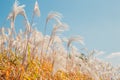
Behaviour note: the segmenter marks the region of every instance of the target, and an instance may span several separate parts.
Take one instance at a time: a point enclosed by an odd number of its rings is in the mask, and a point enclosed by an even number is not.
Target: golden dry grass
[[[35,8],[34,8],[31,22],[30,24],[24,9],[25,5],[19,5],[17,0],[16,0],[13,6],[12,12],[9,14],[7,19],[11,21],[11,25],[9,29],[4,27],[0,29],[0,80],[120,80],[120,68],[118,67],[113,67],[112,65],[102,61],[95,57],[94,58],[95,51],[88,51],[88,50],[84,45],[83,38],[80,36],[75,36],[67,39],[66,37],[62,38],[57,34],[60,34],[64,31],[68,29],[68,25],[67,24],[62,22],[61,19],[62,15],[56,12],[53,12],[49,13],[46,19],[44,33],[42,33],[33,28],[33,21],[35,16],[40,16],[40,10],[38,4],[36,0]],[[21,32],[16,32],[15,27],[15,20],[17,15],[21,15],[24,17],[25,21],[25,30],[19,31]],[[51,35],[46,35],[47,33],[47,29],[46,29],[50,20],[55,20],[55,25],[53,26],[53,30],[51,31]],[[85,54],[78,50],[80,49],[76,47],[72,44],[74,42],[78,42],[82,44],[83,48],[79,50],[84,50]]]
[[[29,60],[27,60],[27,63],[23,65],[21,62],[22,60],[22,56],[15,56],[14,53],[9,53],[12,55],[8,57],[6,54],[6,50],[5,53],[1,53],[0,56],[0,80],[41,80],[39,79],[44,80],[93,80],[89,75],[80,73],[81,72],[66,72],[59,70],[53,75],[52,72],[53,67],[51,62],[46,59],[41,60],[43,61],[40,60],[39,61],[37,57],[29,62]]]

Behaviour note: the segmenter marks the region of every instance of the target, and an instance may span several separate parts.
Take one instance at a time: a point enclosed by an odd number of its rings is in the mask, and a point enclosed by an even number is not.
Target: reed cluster
[[[65,23],[62,22],[62,16],[60,13],[54,12],[49,13],[46,19],[44,30],[44,32],[42,33],[34,28],[33,29],[34,18],[36,17],[40,17],[40,11],[38,2],[36,1],[33,9],[33,13],[31,22],[28,20],[27,15],[24,9],[25,5],[19,5],[19,2],[16,0],[14,4],[13,3],[13,8],[11,12],[8,16],[7,20],[10,20],[11,23],[10,28],[1,27],[0,32],[0,80],[120,80],[120,68],[118,67],[114,67],[110,64],[106,62],[104,62],[93,56],[98,53],[94,51],[88,51],[85,47],[83,38],[80,36],[73,36],[69,38],[63,37],[60,36],[61,33],[69,29],[68,28],[69,26]],[[25,30],[16,32],[15,27],[15,20],[17,15],[21,15],[21,17],[24,17],[25,23],[24,28]],[[50,35],[46,35],[47,31],[47,27],[49,24],[49,20],[54,20],[54,23],[53,28]],[[82,45],[82,49],[87,53],[83,54],[73,43],[73,42],[77,42],[81,44],[78,45]]]

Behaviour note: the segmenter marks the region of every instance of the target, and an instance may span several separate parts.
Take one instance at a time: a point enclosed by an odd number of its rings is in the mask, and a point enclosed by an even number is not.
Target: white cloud
[[[112,53],[105,58],[113,58],[120,57],[120,52],[115,52],[113,53]]]

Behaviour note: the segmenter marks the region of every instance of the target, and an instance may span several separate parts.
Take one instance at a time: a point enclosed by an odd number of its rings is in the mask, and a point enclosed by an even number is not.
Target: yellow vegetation
[[[48,79],[46,80],[92,80],[92,79],[89,75],[80,73],[81,72],[65,72],[60,70],[58,71],[53,75],[52,72],[53,67],[51,62],[45,59],[42,60],[42,61],[37,58],[34,59],[29,62],[29,61],[27,58],[27,63],[26,64],[22,64],[21,61],[22,61],[22,57],[20,56],[16,56],[11,53],[10,53],[11,55],[9,56],[5,54],[7,53],[1,53],[0,56],[0,80],[40,80],[40,79],[44,80]]]

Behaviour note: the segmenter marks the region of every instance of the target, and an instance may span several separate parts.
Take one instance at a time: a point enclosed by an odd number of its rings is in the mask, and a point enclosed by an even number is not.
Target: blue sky
[[[105,56],[115,52],[120,52],[120,0],[38,0],[40,8],[41,13],[41,17],[39,18],[36,17],[35,20],[37,23],[37,28],[41,31],[43,31],[43,29],[47,15],[49,12],[54,11],[60,12],[64,16],[63,21],[69,25],[70,26],[70,30],[64,33],[66,34],[63,35],[69,36],[67,37],[74,35],[79,35],[83,36],[85,41],[86,47],[88,47],[90,50],[95,49],[100,50],[106,53]],[[14,0],[0,0],[0,27],[2,26],[9,12],[11,11]],[[29,20],[31,19],[31,15],[33,10],[35,0],[17,0],[21,3],[19,4],[24,4],[26,5],[25,9]],[[16,20],[17,29],[18,29],[22,27],[21,23],[23,23],[23,17],[22,19],[19,15]],[[120,59],[118,57],[120,57],[119,55],[117,58],[118,59],[113,58],[115,59],[107,60],[114,63],[120,63]],[[5,23],[5,27],[9,27],[9,22],[8,20],[6,25]],[[48,30],[50,29],[52,28],[48,28]],[[102,57],[104,57],[103,55]],[[108,59],[104,59],[106,60]]]

